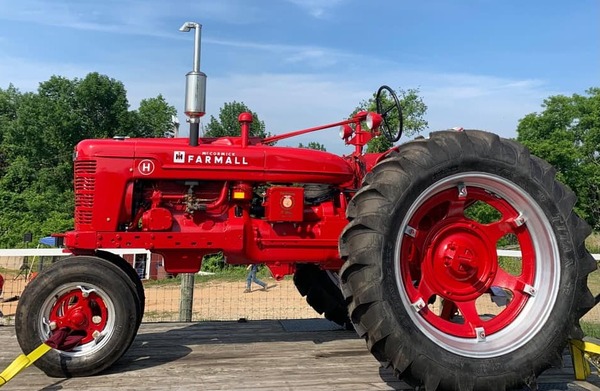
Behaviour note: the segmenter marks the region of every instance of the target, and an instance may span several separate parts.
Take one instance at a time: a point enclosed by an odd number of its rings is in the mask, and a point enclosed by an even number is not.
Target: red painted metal
[[[173,221],[171,212],[168,209],[160,207],[153,207],[153,208],[143,213],[142,218],[142,229],[145,231],[163,231],[170,230],[172,226]]]
[[[101,333],[106,327],[108,320],[108,313],[107,308],[102,298],[94,292],[85,295],[79,287],[74,288],[58,297],[49,314],[49,321],[55,323],[58,329],[67,328],[72,330],[85,331],[85,335],[79,343],[84,344],[92,341],[94,332]]]
[[[264,143],[267,144],[273,143],[288,138],[293,137],[312,132],[330,128],[352,124],[360,123],[361,120],[364,120],[364,116],[360,116],[346,120],[320,126],[305,129],[282,134],[268,137],[264,139]]]
[[[249,142],[250,130],[250,124],[252,123],[253,119],[252,114],[247,112],[244,112],[239,115],[238,119],[240,123],[241,127],[241,136],[242,144],[241,142],[242,147],[246,147],[247,146]]]
[[[303,188],[295,187],[272,187],[267,189],[265,207],[266,212],[265,215],[267,221],[274,222],[279,222],[292,221],[299,222],[303,221],[304,213],[304,195]]]
[[[338,237],[347,223],[345,211],[350,199],[381,154],[363,154],[362,149],[372,136],[371,131],[362,129],[361,124],[369,113],[361,112],[350,119],[328,125],[261,139],[249,136],[252,114],[243,112],[239,117],[241,137],[201,138],[196,146],[190,146],[187,139],[142,139],[84,140],[76,148],[75,173],[76,216],[74,230],[64,234],[64,245],[75,254],[89,254],[99,248],[144,248],[163,255],[165,270],[172,273],[193,272],[199,270],[203,255],[222,251],[232,264],[266,263],[278,278],[293,272],[295,262],[315,262],[329,269],[339,269]],[[356,146],[353,154],[344,157],[318,150],[273,146],[274,142],[288,137],[341,125],[347,125],[351,131],[345,143]],[[304,185],[323,186],[323,193],[313,197],[304,193]]]
[[[509,326],[520,313],[530,296],[524,292],[526,285],[534,286],[535,271],[535,255],[532,240],[525,226],[514,223],[520,215],[508,202],[479,188],[467,187],[468,198],[460,198],[457,189],[445,190],[428,199],[411,218],[408,224],[415,231],[404,235],[400,258],[403,285],[411,302],[416,303],[421,299],[426,303],[435,297],[443,299],[442,309],[438,314],[430,308],[425,308],[419,312],[428,322],[443,332],[460,337],[474,338],[476,327],[485,327],[486,334],[490,335]],[[520,275],[513,275],[499,267],[496,251],[498,241],[507,234],[514,234],[522,250],[522,266]],[[488,319],[481,317],[477,307],[477,299],[488,292],[492,286],[500,288],[509,293],[511,299],[506,307],[495,317]],[[497,221],[487,224],[482,224],[465,217],[464,210],[475,201],[484,202],[499,211],[502,217]],[[458,311],[464,317],[463,323],[449,321]]]

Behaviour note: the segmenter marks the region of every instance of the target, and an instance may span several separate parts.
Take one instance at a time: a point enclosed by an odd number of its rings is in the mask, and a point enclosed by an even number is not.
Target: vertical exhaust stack
[[[199,123],[200,119],[205,113],[206,87],[206,74],[200,71],[201,31],[201,25],[194,22],[185,22],[179,30],[183,32],[188,32],[192,29],[195,29],[195,34],[193,66],[193,70],[186,74],[186,91],[184,112],[189,118],[190,125],[189,146],[197,146],[199,137]]]

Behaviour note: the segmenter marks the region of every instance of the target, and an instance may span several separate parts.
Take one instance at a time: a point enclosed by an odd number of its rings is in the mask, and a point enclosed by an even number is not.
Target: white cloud
[[[423,72],[412,71],[391,62],[330,48],[307,45],[288,45],[224,39],[209,36],[202,39],[204,43],[236,48],[228,54],[227,63],[213,62],[220,67],[220,75],[212,75],[208,69],[207,112],[216,116],[223,103],[235,100],[245,102],[265,122],[269,132],[280,133],[342,120],[363,100],[368,99],[380,85],[386,84],[396,89],[419,88],[422,96],[429,109],[426,117],[432,130],[459,126],[492,130],[506,137],[514,137],[518,120],[528,113],[538,111],[543,99],[558,92],[549,90],[541,80],[524,80],[471,74]],[[9,81],[23,91],[35,90],[40,82],[55,74],[71,78],[83,77],[92,70],[107,74],[124,83],[132,107],[136,108],[141,99],[153,97],[160,93],[181,112],[184,96],[184,77],[192,47],[185,45],[184,53],[176,58],[147,58],[142,73],[138,64],[105,58],[103,63],[86,63],[84,58],[55,62],[12,57],[0,52],[0,88],[6,88],[1,84]],[[133,12],[137,2],[128,2],[130,8],[118,7],[108,13],[104,10],[98,14],[76,1],[77,8],[58,2],[57,8],[46,15],[45,23],[65,23],[87,29],[113,28],[138,29],[146,21],[151,20],[166,7],[143,14],[136,20]],[[337,137],[337,129],[313,134],[289,141],[291,146],[315,140],[325,144],[328,150],[339,153],[348,151]],[[34,6],[43,3],[33,0],[24,0],[26,6],[12,11],[0,1],[0,18],[25,21],[41,17]],[[342,1],[320,2],[301,2],[308,8],[322,6],[328,9],[340,5]],[[237,4],[236,0],[231,0],[209,11],[216,15],[225,15],[228,7]],[[127,53],[129,59],[140,55],[139,48],[116,45],[121,53]],[[248,71],[248,58],[251,54],[258,62],[252,64],[254,69],[262,69],[260,73]],[[173,32],[166,34],[173,38],[190,40],[190,36],[178,33],[175,28]],[[173,70],[180,59],[185,66],[185,71]],[[299,70],[294,73],[280,71],[282,64],[285,68]],[[86,12],[90,14],[80,22],[80,14]],[[231,61],[236,56],[242,57],[245,61]],[[148,34],[161,34],[157,28]]]
[[[239,73],[221,77],[209,77],[208,82],[206,123],[211,115],[217,116],[224,102],[242,101],[266,123],[268,131],[275,134],[336,122],[345,119],[361,101],[369,98],[381,84],[387,84],[394,88],[420,88],[420,93],[428,107],[426,118],[429,122],[429,131],[459,126],[493,131],[505,137],[516,137],[515,130],[519,119],[531,112],[539,111],[543,99],[560,92],[547,90],[542,82],[535,80],[516,80],[476,75],[454,74],[417,73],[399,70],[375,75],[364,74],[357,78],[350,78],[342,74],[291,74],[275,73],[245,74]],[[115,77],[124,83],[132,109],[137,107],[141,99],[154,97],[161,93],[180,113],[182,136],[188,133],[183,114],[184,86],[184,76],[165,73],[152,78],[141,78],[133,71]],[[34,91],[40,82],[55,74],[71,78],[85,76],[90,70],[71,64],[38,64],[14,58],[4,58],[0,63],[0,74],[22,91]],[[337,134],[337,129],[329,129],[283,141],[277,144],[295,146],[313,141],[323,143],[328,151],[340,154],[352,153],[352,147],[344,146]]]
[[[70,78],[80,78],[85,76],[90,71],[77,65],[68,63],[35,63],[24,59],[11,57],[0,57],[0,88],[6,88],[10,82],[22,92],[33,91],[37,90],[39,83],[47,80],[54,75],[58,75]]]
[[[37,0],[20,0],[18,7],[12,6],[5,2],[0,2],[0,20],[19,22],[30,29],[34,26],[49,26],[79,30],[158,36],[166,35],[155,28],[148,27],[158,25],[158,20],[168,14],[169,7],[159,2],[152,2],[152,5],[143,5],[137,2],[110,2],[106,3],[98,2],[70,2],[58,0],[50,2]]]
[[[244,0],[194,0],[191,4],[182,2],[180,4],[183,8],[190,7],[191,15],[196,15],[203,20],[211,20],[224,22],[231,24],[243,25],[253,23],[263,19],[265,17],[263,12],[257,2],[252,2]]]
[[[212,36],[202,37],[204,43],[236,48],[249,51],[255,55],[257,50],[277,57],[266,57],[261,53],[261,57],[265,64],[285,64],[309,66],[311,68],[323,68],[332,67],[337,64],[350,60],[359,62],[364,59],[362,55],[326,47],[306,45],[290,45],[223,39]]]
[[[207,122],[210,115],[217,116],[224,102],[242,101],[266,123],[268,131],[275,134],[336,122],[345,119],[363,99],[368,99],[381,83],[378,77],[367,76],[354,80],[338,75],[266,74],[237,74],[226,77],[209,79],[207,97]],[[421,95],[428,106],[426,118],[429,122],[429,131],[447,129],[456,126],[494,131],[504,137],[516,137],[516,128],[519,119],[531,112],[538,111],[543,99],[554,92],[545,90],[541,81],[510,80],[476,75],[465,75],[414,73],[404,72],[402,77],[390,78],[385,82],[394,88],[420,88]],[[344,145],[337,135],[337,129],[322,131],[280,142],[279,145],[296,145],[300,142],[307,144],[310,140],[325,144],[329,152],[350,154],[351,148]],[[407,84],[407,80],[420,80],[420,86]],[[174,98],[181,100],[183,96]]]
[[[424,100],[429,107],[430,123],[430,129],[445,128],[460,126],[467,128],[476,128],[492,131],[506,137],[516,137],[516,128],[519,120],[529,113],[538,111],[543,99],[557,92],[548,90],[544,83],[539,80],[516,80],[477,75],[459,74],[429,74],[415,80],[422,80],[421,91]]]
[[[346,0],[286,0],[289,2],[305,10],[312,16],[316,18],[324,18],[328,16],[331,10],[337,7],[342,4]]]
[[[245,24],[255,22],[262,18],[258,8],[242,0],[197,0],[193,2],[189,2],[178,0],[167,2],[156,0],[122,1],[109,0],[97,2],[54,0],[50,2],[42,0],[20,0],[17,7],[8,1],[0,2],[0,20],[16,21],[36,25],[53,26],[72,29],[153,36],[170,36],[169,32],[161,32],[160,27],[166,18],[179,18],[183,15],[198,16],[205,20],[225,21],[232,24]]]

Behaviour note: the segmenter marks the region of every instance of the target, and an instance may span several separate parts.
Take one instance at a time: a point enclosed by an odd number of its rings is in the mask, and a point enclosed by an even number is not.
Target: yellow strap
[[[32,364],[45,354],[52,349],[49,345],[48,345],[44,343],[38,347],[26,356],[29,360],[29,364],[26,366],[30,366]]]
[[[19,355],[0,375],[0,386],[4,385],[20,372],[24,369],[28,367],[34,362],[45,354],[53,348],[45,344],[42,344],[26,356],[23,354]]]

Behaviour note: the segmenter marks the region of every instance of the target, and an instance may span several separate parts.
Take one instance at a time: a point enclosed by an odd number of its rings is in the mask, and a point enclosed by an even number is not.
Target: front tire
[[[141,324],[145,309],[145,292],[142,281],[137,273],[129,263],[123,258],[110,252],[101,250],[97,250],[96,255],[101,258],[111,262],[120,268],[129,278],[133,284],[133,288],[138,304],[138,314],[139,314],[136,325],[136,333]],[[151,260],[147,260],[147,262],[151,262]]]
[[[576,199],[573,193],[554,179],[554,169],[517,143],[480,131],[433,133],[430,139],[418,140],[402,145],[396,154],[380,162],[368,176],[348,208],[349,223],[340,240],[340,251],[346,262],[342,268],[342,289],[349,302],[349,315],[377,359],[390,365],[399,377],[416,386],[424,385],[427,390],[503,390],[532,384],[540,373],[553,364],[559,364],[567,339],[583,337],[578,319],[595,304],[587,285],[587,276],[597,266],[583,244],[591,228],[571,211]],[[501,241],[514,241],[522,252],[521,261],[513,269],[496,254]],[[492,222],[476,221],[469,211],[480,205],[496,212]],[[499,302],[498,306],[486,303],[489,299]]]
[[[16,311],[15,323],[17,338],[23,352],[29,353],[52,335],[51,323],[55,323],[58,328],[68,327],[85,335],[78,346],[69,351],[52,350],[36,361],[35,365],[49,376],[63,377],[89,376],[102,372],[118,360],[126,351],[135,337],[139,315],[139,306],[129,278],[119,267],[98,257],[74,256],[57,262],[43,272],[25,288]]]

